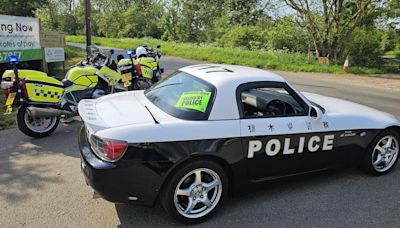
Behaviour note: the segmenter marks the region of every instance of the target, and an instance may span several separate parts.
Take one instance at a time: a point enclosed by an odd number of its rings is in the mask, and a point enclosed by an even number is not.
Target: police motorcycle
[[[160,80],[163,72],[164,74],[164,68],[160,68],[160,59],[163,54],[159,51],[160,45],[157,45],[157,50],[143,46],[138,47],[136,50],[128,50],[127,53],[130,58],[125,58],[121,55],[117,56],[118,62],[118,68],[122,76],[122,81],[125,87],[129,90],[141,90],[149,88],[152,85]]]
[[[69,118],[78,115],[77,105],[81,99],[86,99],[97,98],[106,94],[126,90],[117,87],[121,79],[121,75],[117,70],[117,64],[111,58],[112,50],[109,57],[99,54],[85,62],[81,62],[71,68],[67,73],[64,79],[61,81],[49,76],[44,72],[29,70],[18,70],[18,63],[19,61],[17,56],[10,56],[9,61],[14,70],[6,70],[2,76],[1,87],[4,91],[7,97],[6,104],[6,113],[12,112],[13,108],[19,107],[17,115],[17,124],[20,131],[29,136],[37,138],[48,136],[56,129],[61,118]]]

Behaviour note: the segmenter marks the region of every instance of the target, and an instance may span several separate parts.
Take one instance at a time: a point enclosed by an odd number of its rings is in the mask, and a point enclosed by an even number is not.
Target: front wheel
[[[17,123],[19,130],[25,134],[25,135],[36,138],[44,137],[49,135],[57,128],[59,121],[59,117],[50,117],[34,118],[31,116],[29,114],[27,105],[22,105],[19,110],[17,116]]]
[[[226,172],[221,166],[214,162],[206,160],[201,160],[188,163],[176,170],[168,180],[161,194],[161,203],[167,213],[177,220],[184,223],[197,223],[205,220],[214,214],[222,204],[227,195],[228,187],[228,178]]]
[[[376,137],[370,145],[366,154],[363,161],[362,168],[369,173],[376,175],[382,175],[388,173],[395,165],[399,157],[399,153],[400,147],[399,143],[400,141],[400,134],[393,130],[385,130]]]

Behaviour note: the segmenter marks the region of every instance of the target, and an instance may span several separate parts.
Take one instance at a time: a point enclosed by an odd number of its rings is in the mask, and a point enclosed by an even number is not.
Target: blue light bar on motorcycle
[[[8,56],[8,59],[9,63],[15,63],[19,62],[19,60],[18,56],[14,55],[10,55],[12,56]]]
[[[127,53],[130,57],[133,53],[133,51],[131,50],[127,50]]]

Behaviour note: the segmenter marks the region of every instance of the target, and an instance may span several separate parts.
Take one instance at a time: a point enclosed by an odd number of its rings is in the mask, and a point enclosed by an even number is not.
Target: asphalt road
[[[81,123],[77,121],[68,125],[60,125],[54,134],[44,139],[32,139],[13,129],[0,131],[0,227],[142,227],[179,226],[164,213],[160,206],[153,208],[112,204],[101,199],[90,199],[91,190],[86,185],[80,170],[80,164],[77,143],[77,133]],[[217,215],[209,221],[199,225],[199,227],[375,227],[400,227],[400,167],[396,167],[390,174],[380,177],[372,177],[356,170],[333,171],[316,175],[302,177],[267,186],[257,191],[235,197],[226,202]],[[388,91],[358,85],[326,80],[320,76],[308,77],[303,74],[283,73],[286,78],[302,91],[315,92],[358,102],[389,112],[400,117],[400,92]],[[167,74],[185,65],[196,63],[195,61],[166,57],[163,60]]]

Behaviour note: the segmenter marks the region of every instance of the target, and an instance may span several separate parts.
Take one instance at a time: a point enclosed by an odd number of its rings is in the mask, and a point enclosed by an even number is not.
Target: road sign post
[[[63,64],[63,69],[65,74],[64,64],[65,60],[65,54],[64,50],[65,44],[65,34],[61,32],[46,32],[42,31],[41,33],[40,42],[41,40],[41,45],[43,48],[43,59],[44,65],[43,70],[48,73],[48,63],[58,62],[62,62]]]
[[[86,30],[86,48],[87,56],[88,60],[91,54],[91,48],[90,50],[91,42],[91,7],[90,0],[85,0],[85,12]]]

